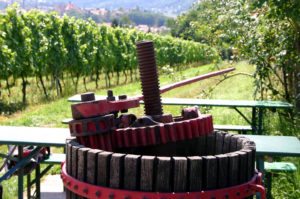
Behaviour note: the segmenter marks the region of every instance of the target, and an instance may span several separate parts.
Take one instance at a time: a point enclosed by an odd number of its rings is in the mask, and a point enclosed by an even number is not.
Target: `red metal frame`
[[[139,191],[131,191],[98,186],[86,183],[78,180],[67,174],[66,169],[65,163],[62,163],[61,177],[63,181],[65,187],[70,190],[70,191],[87,198],[96,199],[102,198],[109,199],[228,199],[226,198],[235,199],[239,199],[247,197],[253,195],[257,192],[260,192],[262,199],[266,199],[265,193],[265,189],[262,185],[262,174],[260,173],[255,174],[251,180],[246,183],[239,185],[226,188],[206,191],[196,192],[174,193],[145,192]]]
[[[159,89],[161,94],[173,89],[176,88],[192,83],[205,79],[212,77],[217,76],[221,74],[227,73],[232,71],[236,69],[234,68],[229,68],[227,69],[221,70],[209,73],[192,78],[188,79],[165,86]],[[142,95],[137,95],[139,96],[135,96],[140,100],[143,100],[144,98],[144,96]]]

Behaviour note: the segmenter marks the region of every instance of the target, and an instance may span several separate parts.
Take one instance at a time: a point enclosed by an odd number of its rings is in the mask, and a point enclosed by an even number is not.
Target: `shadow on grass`
[[[2,101],[0,101],[0,115],[10,115],[18,111],[23,110],[24,110],[27,105],[26,103],[20,102],[13,103],[9,103]]]

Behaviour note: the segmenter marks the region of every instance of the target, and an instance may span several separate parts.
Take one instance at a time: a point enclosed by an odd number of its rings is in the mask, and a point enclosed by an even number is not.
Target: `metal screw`
[[[87,194],[88,190],[89,189],[85,188],[83,189],[83,193]]]
[[[78,185],[75,185],[74,188],[74,190],[77,190],[78,189]]]
[[[101,191],[98,191],[94,194],[98,197],[100,197],[101,193]]]
[[[112,192],[109,196],[110,199],[113,199],[114,198],[114,194]]]

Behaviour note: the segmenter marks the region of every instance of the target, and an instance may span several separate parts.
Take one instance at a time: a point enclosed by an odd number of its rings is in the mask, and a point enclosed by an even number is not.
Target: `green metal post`
[[[256,126],[256,109],[254,106],[252,109],[252,123],[251,127],[252,129],[252,133],[254,134],[258,133],[255,131],[257,131]]]
[[[267,172],[266,175],[266,182],[267,194],[266,192],[267,199],[272,199],[271,188],[272,190],[272,174],[271,172]]]
[[[31,174],[29,174],[31,173],[27,174],[27,198],[30,199],[31,197],[31,188],[30,183],[31,185],[30,181],[31,183]]]
[[[39,162],[36,166],[36,198],[39,199],[40,199],[40,176],[41,178],[40,173],[40,165]]]
[[[18,199],[23,199],[23,181],[24,171],[23,166],[21,166],[18,171]],[[21,146],[18,146],[18,155],[19,161],[21,161],[23,157],[23,146],[19,145]]]
[[[263,109],[261,108],[259,108],[258,124],[258,135],[262,135],[262,131],[263,117]]]

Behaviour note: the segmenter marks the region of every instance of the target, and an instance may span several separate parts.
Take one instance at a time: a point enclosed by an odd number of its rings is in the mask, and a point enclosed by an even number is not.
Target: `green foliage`
[[[252,64],[256,65],[256,70],[254,73],[255,79],[256,92],[261,99],[278,100],[284,100],[293,103],[297,106],[297,112],[300,113],[300,86],[300,17],[299,12],[300,6],[300,2],[292,0],[286,1],[262,0],[233,0],[225,0],[221,1],[213,0],[202,0],[195,3],[190,11],[178,17],[171,31],[174,36],[197,41],[202,41],[211,45],[215,45],[223,57],[229,56],[233,59],[248,59]],[[292,119],[294,114],[290,113],[284,113]]]
[[[135,49],[135,43],[141,40],[150,39],[154,40],[157,53],[157,62],[159,66],[168,65],[172,67],[194,62],[211,62],[220,60],[215,50],[209,46],[194,42],[151,34],[147,34],[133,30],[118,28],[113,29],[103,26],[98,26],[94,21],[77,19],[67,16],[60,17],[56,12],[46,13],[37,10],[33,10],[26,13],[14,6],[8,8],[6,13],[0,15],[0,59],[0,72],[1,70],[0,80],[5,80],[9,90],[11,76],[15,80],[21,78],[22,82],[23,101],[26,101],[26,87],[29,83],[28,78],[35,77],[42,86],[45,98],[50,100],[49,89],[56,88],[58,97],[68,89],[65,79],[67,77],[72,80],[76,93],[80,77],[83,78],[86,87],[86,79],[96,74],[95,82],[97,86],[101,72],[105,72],[105,77],[108,82],[106,86],[110,86],[110,78],[113,73],[117,74],[117,84],[119,84],[119,79],[120,73],[124,73],[127,79],[127,72],[130,71],[131,81],[132,79],[133,71],[137,69],[137,61]],[[51,87],[47,86],[45,82],[51,80]]]

